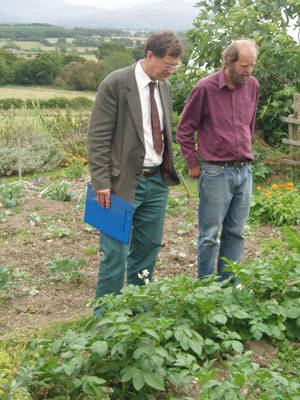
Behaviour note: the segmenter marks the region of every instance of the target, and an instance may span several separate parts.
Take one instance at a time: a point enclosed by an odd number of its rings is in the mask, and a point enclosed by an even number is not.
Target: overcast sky
[[[89,6],[98,7],[104,9],[126,8],[134,6],[138,6],[146,4],[152,4],[160,2],[162,0],[64,0],[66,1],[73,4],[85,6]],[[192,7],[197,1],[198,0],[185,0],[188,5],[189,3]]]

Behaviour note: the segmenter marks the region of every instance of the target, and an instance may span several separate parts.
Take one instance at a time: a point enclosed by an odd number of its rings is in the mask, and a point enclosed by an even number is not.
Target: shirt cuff
[[[199,167],[200,164],[196,156],[196,155],[193,157],[191,157],[185,161],[187,161],[187,164],[189,168],[190,169]]]

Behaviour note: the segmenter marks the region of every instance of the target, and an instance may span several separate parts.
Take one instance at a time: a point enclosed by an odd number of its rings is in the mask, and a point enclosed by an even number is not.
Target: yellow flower
[[[266,195],[267,198],[270,198],[271,197],[271,193],[269,191]]]
[[[298,192],[298,189],[296,188],[292,190],[295,192]]]
[[[286,186],[290,186],[289,187],[294,185],[293,182],[288,182],[287,181]]]
[[[260,185],[259,187],[258,185],[257,190],[260,191],[261,189]]]
[[[280,201],[276,201],[277,204],[280,204]]]
[[[289,191],[293,189],[292,187],[286,187],[286,190]]]
[[[277,190],[279,188],[277,184],[273,184],[272,187],[272,189]]]

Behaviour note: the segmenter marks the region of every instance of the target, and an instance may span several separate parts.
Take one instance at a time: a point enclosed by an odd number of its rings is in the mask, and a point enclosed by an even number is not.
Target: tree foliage
[[[91,60],[83,63],[81,62],[71,62],[63,68],[62,73],[63,78],[62,81],[65,85],[71,89],[76,90],[96,90],[100,82],[100,77],[101,71],[99,63]]]
[[[288,87],[292,87],[296,90],[300,90],[299,68],[300,64],[300,53],[298,44],[287,32],[292,23],[299,27],[300,4],[298,0],[213,0],[201,0],[196,5],[200,10],[198,17],[194,20],[194,28],[188,32],[188,39],[194,44],[193,64],[187,68],[194,73],[187,74],[185,81],[190,85],[190,89],[194,84],[195,69],[204,68],[206,75],[220,68],[222,51],[234,40],[245,38],[251,38],[256,42],[259,48],[259,54],[253,74],[259,80],[261,88],[258,115],[260,115],[262,106],[272,102],[277,93]],[[268,112],[264,112],[263,118],[258,118],[259,126],[266,138],[271,137],[273,130],[281,123],[280,118],[283,114],[279,113],[267,132],[264,128],[264,118],[270,119]],[[292,111],[291,107],[288,112]]]

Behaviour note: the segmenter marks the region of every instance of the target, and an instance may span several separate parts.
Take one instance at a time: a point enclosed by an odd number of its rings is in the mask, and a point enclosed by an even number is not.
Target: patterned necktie
[[[158,110],[154,95],[154,90],[156,83],[154,82],[150,82],[149,85],[150,89],[150,93],[151,115],[151,121],[152,127],[153,143],[154,149],[157,154],[161,154],[162,152],[163,142],[159,116]]]

